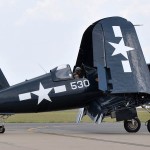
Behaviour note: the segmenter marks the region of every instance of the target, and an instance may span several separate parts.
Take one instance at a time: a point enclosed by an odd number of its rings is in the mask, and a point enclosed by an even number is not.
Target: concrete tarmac
[[[122,123],[103,123],[99,125],[88,123],[72,124],[74,123],[57,123],[59,124],[51,123],[28,123],[16,124],[5,124],[6,131],[4,134],[0,134],[0,150],[60,150],[58,149],[65,150],[84,150],[103,149],[110,150],[108,149],[115,150],[134,150],[132,149],[141,150],[150,150],[150,134],[147,130],[145,125],[143,123],[141,129],[138,133],[131,134],[125,131]]]

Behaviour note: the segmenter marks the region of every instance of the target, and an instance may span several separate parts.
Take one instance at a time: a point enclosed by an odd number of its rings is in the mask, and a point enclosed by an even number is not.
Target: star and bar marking
[[[128,51],[134,50],[134,48],[130,47],[124,45],[123,39],[121,39],[119,43],[119,44],[114,43],[110,42],[109,42],[115,49],[115,50],[112,55],[112,56],[116,55],[121,54],[127,59],[128,59],[127,52]]]
[[[52,89],[52,88],[43,89],[45,88],[43,86],[40,82],[39,90],[38,91],[30,92],[38,96],[38,104],[39,104],[45,99],[48,101],[52,102],[49,96],[48,95]]]
[[[115,50],[112,55],[113,56],[120,54],[121,54],[128,60],[123,60],[121,61],[122,63],[123,68],[124,72],[132,72],[131,67],[129,61],[129,59],[127,53],[128,51],[135,50],[133,47],[126,46],[124,43],[122,33],[120,27],[121,26],[112,26],[114,33],[115,37],[121,37],[121,39],[119,43],[115,43],[109,42],[108,43],[115,48]]]
[[[31,93],[37,95],[38,97],[38,104],[40,104],[44,99],[50,102],[52,102],[52,101],[48,94],[50,93],[53,88],[54,88],[55,93],[59,93],[67,91],[66,90],[66,86],[64,85],[53,87],[45,89],[42,84],[41,82],[39,85],[39,90],[31,92],[21,94],[17,95],[19,96],[19,100],[22,101],[31,99]]]

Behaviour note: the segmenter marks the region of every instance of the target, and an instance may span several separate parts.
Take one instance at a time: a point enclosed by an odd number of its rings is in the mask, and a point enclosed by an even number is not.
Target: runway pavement
[[[139,150],[150,150],[150,134],[147,130],[145,125],[143,123],[141,129],[138,133],[134,134],[128,133],[124,130],[122,123],[103,123],[99,125],[87,123],[76,124],[68,123],[60,123],[56,124],[52,123],[35,123],[29,124],[31,123],[15,124],[5,124],[6,131],[4,134],[0,134],[0,150],[60,150],[58,149],[65,150],[94,150],[98,149],[125,150],[125,149],[132,150],[134,149]]]

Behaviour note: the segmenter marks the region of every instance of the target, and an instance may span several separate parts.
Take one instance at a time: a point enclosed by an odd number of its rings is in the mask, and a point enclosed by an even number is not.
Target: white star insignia
[[[128,59],[127,52],[127,51],[134,50],[134,48],[130,47],[124,45],[123,39],[120,39],[122,40],[119,42],[119,44],[114,43],[110,42],[107,43],[111,44],[115,49],[115,50],[112,55],[113,56],[119,54],[121,54]]]
[[[44,89],[43,85],[40,83],[39,88],[39,90],[38,91],[30,92],[38,96],[38,104],[40,104],[43,100],[44,99],[48,100],[48,101],[52,102],[49,96],[48,97],[49,92],[53,89],[52,88]]]

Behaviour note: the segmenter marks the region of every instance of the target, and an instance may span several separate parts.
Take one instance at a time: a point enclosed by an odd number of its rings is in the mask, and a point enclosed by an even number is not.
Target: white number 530
[[[78,88],[80,88],[78,89],[86,87],[90,86],[90,84],[88,80],[86,80],[80,81],[82,80],[75,82],[71,82],[70,84],[72,89],[74,90]]]

